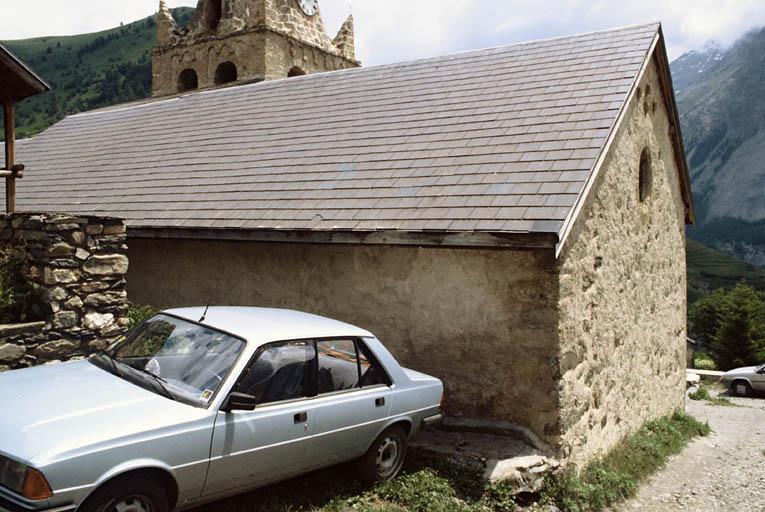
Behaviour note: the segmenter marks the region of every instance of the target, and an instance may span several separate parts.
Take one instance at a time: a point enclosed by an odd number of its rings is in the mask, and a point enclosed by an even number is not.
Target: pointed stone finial
[[[333,42],[336,47],[341,53],[345,57],[349,59],[355,60],[355,49],[354,26],[354,21],[352,13],[343,24]]]
[[[174,38],[178,35],[179,30],[176,22],[166,4],[165,0],[160,0],[159,5],[159,11],[157,15],[157,45],[160,47],[173,43]]]

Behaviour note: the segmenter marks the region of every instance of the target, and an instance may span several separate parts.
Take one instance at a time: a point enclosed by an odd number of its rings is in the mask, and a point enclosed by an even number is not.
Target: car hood
[[[755,373],[760,366],[751,366],[749,367],[743,367],[730,370],[724,373],[723,377],[727,377],[743,375],[751,375]]]
[[[69,452],[75,452],[130,436],[197,420],[214,414],[209,411],[173,401],[122,379],[86,361],[78,361],[5,372],[0,376],[0,452],[40,466]]]

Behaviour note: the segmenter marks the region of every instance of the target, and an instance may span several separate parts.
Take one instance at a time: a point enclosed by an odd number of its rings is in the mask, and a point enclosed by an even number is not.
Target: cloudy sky
[[[366,65],[374,65],[531,40],[599,30],[658,20],[662,21],[671,59],[677,58],[685,51],[703,46],[708,40],[716,40],[727,46],[749,29],[765,26],[765,2],[760,0],[406,0],[320,0],[320,6],[327,30],[332,37],[351,10],[356,22],[357,57]],[[3,0],[0,5],[0,40],[95,32],[140,19],[158,10],[159,0]],[[196,0],[167,0],[169,7],[196,6]]]

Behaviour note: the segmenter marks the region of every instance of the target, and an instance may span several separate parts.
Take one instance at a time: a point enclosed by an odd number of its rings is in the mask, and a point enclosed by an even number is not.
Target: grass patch
[[[703,400],[707,401],[710,405],[723,406],[738,407],[738,405],[733,403],[726,397],[712,396],[709,392],[708,386],[701,385],[696,392],[689,393],[688,397],[693,400]]]
[[[486,512],[512,511],[516,509],[511,489],[503,484],[483,484],[479,473],[427,455],[415,452],[408,457],[402,474],[394,480],[372,487],[366,487],[355,480],[356,464],[349,463],[319,471],[243,495],[195,509],[194,512],[341,512],[353,511],[368,512]]]
[[[737,407],[743,407],[730,401],[727,397],[710,397],[707,401],[709,404],[718,406]]]
[[[543,501],[554,504],[564,512],[599,511],[614,503],[633,496],[641,482],[647,477],[663,466],[669,456],[679,452],[694,436],[707,435],[710,431],[709,426],[700,423],[689,415],[677,412],[672,416],[649,422],[636,432],[626,438],[604,456],[590,463],[578,475],[574,468],[569,467],[549,479],[547,486],[543,493]]]
[[[688,397],[693,400],[709,400],[710,396],[707,388],[701,385],[695,392],[689,393]]]

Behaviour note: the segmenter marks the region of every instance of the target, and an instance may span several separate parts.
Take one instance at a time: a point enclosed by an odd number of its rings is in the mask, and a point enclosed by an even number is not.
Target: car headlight
[[[53,494],[51,489],[43,474],[38,470],[4,456],[0,456],[0,485],[9,489],[31,500],[38,500],[50,498]]]

